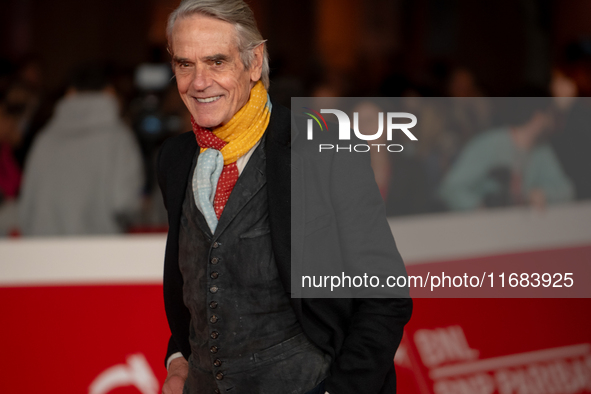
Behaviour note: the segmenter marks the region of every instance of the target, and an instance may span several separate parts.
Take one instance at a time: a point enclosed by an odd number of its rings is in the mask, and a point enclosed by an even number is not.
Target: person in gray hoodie
[[[141,193],[144,182],[144,176],[141,153],[132,131],[120,118],[118,102],[114,90],[108,82],[107,74],[103,68],[91,66],[82,68],[74,74],[70,86],[65,95],[57,104],[52,118],[36,138],[25,166],[22,189],[19,204],[20,228],[23,235],[43,235],[47,236],[66,235],[112,234],[123,232],[129,219],[139,211],[141,204]]]

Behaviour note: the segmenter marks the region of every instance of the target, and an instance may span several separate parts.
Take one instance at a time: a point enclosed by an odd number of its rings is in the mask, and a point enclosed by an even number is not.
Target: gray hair
[[[174,25],[177,19],[196,14],[200,14],[212,17],[230,23],[235,27],[238,39],[237,45],[243,65],[246,69],[250,69],[254,58],[254,49],[265,42],[257,27],[253,12],[247,4],[242,0],[183,0],[179,6],[170,14],[166,31],[168,40],[169,50],[172,54],[172,33]],[[269,89],[269,65],[267,48],[264,45],[263,61],[261,79],[266,89]]]

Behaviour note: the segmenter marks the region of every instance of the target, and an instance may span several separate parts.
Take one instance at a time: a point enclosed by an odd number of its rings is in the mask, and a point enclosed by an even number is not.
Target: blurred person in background
[[[575,196],[577,200],[591,199],[591,156],[588,151],[591,144],[591,39],[582,43],[573,43],[567,48],[568,59],[554,68],[550,84],[550,90],[554,98],[556,113],[556,124],[550,138],[550,142],[566,174],[573,182],[575,190]]]
[[[463,146],[476,135],[490,127],[492,110],[489,102],[473,71],[466,67],[459,66],[451,70],[447,84],[447,93],[452,99],[448,101],[449,105],[447,117],[448,126],[455,139],[454,145],[459,148]]]
[[[450,132],[446,119],[446,109],[439,100],[417,95],[405,97],[401,100],[403,110],[413,114],[421,120],[416,126],[416,133],[421,136],[415,144],[410,143],[399,135],[400,143],[404,145],[404,150],[400,154],[392,155],[394,178],[390,181],[394,187],[406,191],[402,193],[392,193],[386,203],[387,211],[394,215],[414,214],[434,212],[443,210],[439,201],[436,197],[436,192],[456,150],[454,133]],[[415,90],[418,94],[422,89],[416,88]]]
[[[0,103],[0,236],[8,235],[16,226],[16,206],[15,202],[20,188],[21,180],[21,169],[16,159],[13,151],[20,141],[20,136],[18,126],[19,120],[24,108],[12,102],[6,96],[1,98]]]
[[[23,166],[27,155],[36,133],[48,119],[46,106],[55,104],[55,101],[46,103],[47,98],[43,88],[43,76],[41,62],[37,57],[31,54],[24,57],[19,63],[15,78],[19,87],[19,100],[23,106],[23,113],[19,121],[19,131],[21,140],[18,147],[15,152],[16,157],[20,165]]]
[[[90,65],[79,69],[74,73],[66,95],[58,102],[52,117],[35,140],[25,166],[21,197],[19,202],[20,226],[23,235],[64,235],[111,234],[124,232],[129,221],[139,212],[144,178],[141,154],[132,130],[120,120],[118,103],[114,89],[110,86],[107,71],[104,67]]]
[[[13,149],[20,143],[20,137],[18,124],[24,108],[17,103],[10,102],[9,96],[0,101],[0,200],[16,198],[20,187],[21,175],[21,169],[14,156]]]
[[[35,55],[26,55],[17,62],[13,63],[5,59],[0,59],[0,91],[3,99],[11,109],[10,112],[17,117],[15,138],[12,149],[14,157],[18,164],[22,168],[28,152],[37,131],[46,123],[50,116],[57,98],[56,93],[60,96],[64,93],[57,92],[47,95],[44,89],[41,63]]]
[[[508,126],[485,132],[475,137],[467,144],[446,176],[440,188],[440,195],[450,210],[469,210],[484,207],[495,207],[528,204],[541,209],[548,203],[557,203],[571,200],[574,194],[571,181],[565,175],[551,147],[547,144],[541,142],[541,136],[553,124],[549,112],[550,98],[538,97],[529,90],[518,95],[526,97],[508,99]]]

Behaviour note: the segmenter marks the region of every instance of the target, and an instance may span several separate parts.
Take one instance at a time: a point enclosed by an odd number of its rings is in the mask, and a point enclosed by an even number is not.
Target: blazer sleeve
[[[170,218],[171,210],[168,187],[171,183],[168,179],[174,160],[178,159],[178,145],[183,143],[178,136],[167,140],[163,143],[157,157],[157,178],[162,194],[164,203],[169,216],[169,228],[164,265],[164,276],[163,283],[166,314],[171,332],[164,361],[165,365],[172,354],[179,352],[187,359],[189,350],[188,337],[188,327],[190,319],[190,314],[183,301],[182,294],[182,275],[178,266],[178,231],[173,231]],[[178,343],[184,339],[184,343]],[[183,331],[178,329],[184,327]],[[183,335],[186,330],[187,335]]]
[[[339,242],[345,266],[359,273],[387,273],[397,275],[406,275],[406,269],[397,248],[385,214],[385,208],[371,169],[369,154],[354,152],[350,153],[341,151],[333,155],[331,174],[331,198],[339,233]],[[331,366],[331,375],[326,381],[326,390],[331,394],[355,394],[359,393],[374,394],[382,392],[387,375],[393,373],[393,359],[402,337],[405,324],[409,321],[412,311],[412,302],[407,289],[400,289],[392,298],[362,298],[360,293],[352,300],[353,312],[342,348]]]

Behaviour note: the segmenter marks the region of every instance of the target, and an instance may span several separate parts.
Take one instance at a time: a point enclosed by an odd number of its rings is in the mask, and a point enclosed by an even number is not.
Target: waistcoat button
[[[214,359],[213,365],[216,367],[220,367],[222,364],[221,360],[217,359],[215,361]]]
[[[220,261],[219,260],[217,257],[213,257],[211,260],[211,263],[215,265],[216,264]]]
[[[213,243],[212,247],[215,249],[217,249],[220,245],[217,241]]]
[[[218,302],[216,301],[211,301],[209,305],[211,309],[213,309],[217,308],[218,304]]]
[[[214,347],[213,345],[210,349],[210,352],[215,354],[216,353],[218,352],[218,347],[214,345]]]
[[[216,375],[216,379],[218,380],[222,380],[224,376],[225,375],[221,372],[218,372]]]
[[[219,333],[217,331],[213,331],[210,335],[211,338],[213,339],[217,339],[219,337]]]
[[[215,286],[210,287],[210,292],[212,293],[216,293],[218,291],[218,287],[214,285]]]
[[[212,323],[216,323],[218,321],[218,317],[216,315],[212,315],[210,318],[210,322]]]
[[[213,279],[217,279],[219,275],[220,274],[216,271],[215,271],[211,273],[210,276]]]

